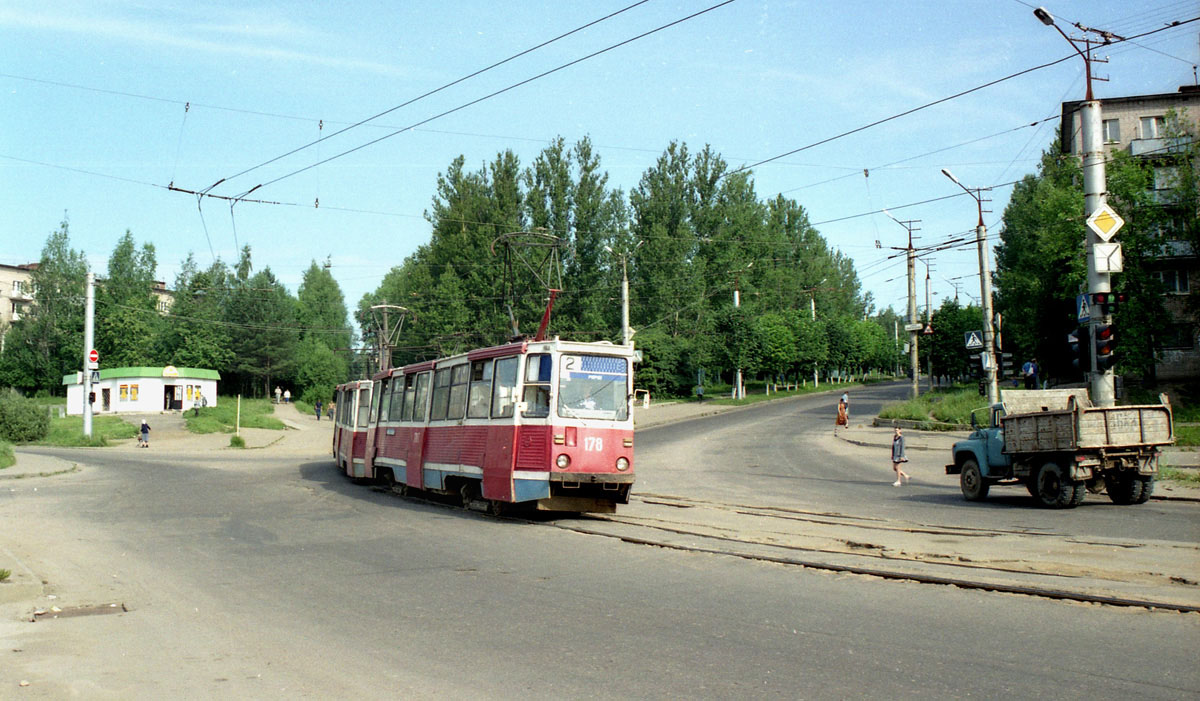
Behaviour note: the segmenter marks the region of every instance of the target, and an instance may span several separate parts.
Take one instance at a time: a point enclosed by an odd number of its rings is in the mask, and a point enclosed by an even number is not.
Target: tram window
[[[468,409],[468,418],[488,418],[493,366],[493,361],[489,360],[475,361],[471,364],[471,380],[469,388]]]
[[[418,422],[424,422],[426,415],[426,409],[429,396],[429,382],[431,373],[423,372],[417,378],[414,404],[413,409],[412,420]]]
[[[417,375],[409,375],[405,377],[405,388],[403,404],[403,412],[401,418],[402,421],[409,421],[413,420],[413,410],[416,379]]]
[[[562,355],[558,388],[558,415],[565,418],[575,418],[613,420],[625,420],[628,416],[629,403],[628,394],[628,364],[625,358],[593,355]]]
[[[503,358],[496,361],[494,373],[495,377],[494,386],[492,391],[491,412],[491,418],[505,418],[513,416],[516,397],[516,388],[518,383],[519,357]]]
[[[430,416],[430,420],[434,421],[446,419],[449,404],[450,382],[450,368],[444,368],[436,370],[434,377],[432,407]]]
[[[404,400],[405,388],[405,378],[401,376],[392,377],[391,388],[390,410],[388,418],[389,421],[397,422],[402,420],[402,412]]]
[[[522,416],[529,417],[548,417],[550,400],[551,358],[549,354],[531,354],[527,358],[523,401],[528,405]]]
[[[362,428],[366,428],[370,407],[371,393],[369,387],[362,387],[357,390],[358,400],[357,427]]]
[[[379,395],[377,421],[381,423],[387,421],[390,410],[391,392],[391,386],[392,382],[388,379],[383,379],[377,386],[377,391]]]
[[[452,368],[451,379],[451,386],[449,398],[448,419],[462,419],[465,415],[468,384],[470,366],[466,363]]]

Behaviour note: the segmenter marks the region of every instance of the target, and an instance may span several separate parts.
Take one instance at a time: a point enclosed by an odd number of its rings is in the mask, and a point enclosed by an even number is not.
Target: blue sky
[[[459,154],[473,170],[509,147],[528,165],[550,139],[591,137],[612,185],[629,191],[672,139],[697,150],[708,143],[734,167],[757,162],[1073,53],[1066,41],[1032,16],[1034,4],[1018,0],[790,2],[740,0],[258,190],[252,196],[285,204],[269,205],[205,201],[165,189],[168,184],[198,190],[633,3],[489,2],[32,2],[9,0],[0,6],[0,212],[0,263],[36,261],[47,235],[68,212],[73,242],[99,272],[123,231],[157,246],[160,278],[170,283],[189,250],[203,266],[215,256],[235,260],[235,241],[252,246],[256,269],[268,265],[293,291],[309,261],[329,259],[351,307],[429,236],[428,210],[438,174]],[[757,191],[763,200],[781,192],[801,203],[828,242],[853,259],[877,306],[905,309],[904,264],[888,247],[905,245],[906,231],[884,215],[852,216],[888,207],[900,219],[920,219],[917,246],[943,240],[975,226],[975,203],[965,195],[905,209],[903,205],[962,192],[939,172],[947,167],[970,188],[1000,185],[1032,171],[1057,128],[1060,102],[1083,97],[1083,62],[1079,57],[754,168]],[[231,196],[715,4],[652,0],[607,21],[332,139],[222,184],[211,192]],[[1097,97],[1169,92],[1194,81],[1200,21],[1099,51],[1111,61],[1098,67]],[[1131,35],[1200,16],[1197,0],[1051,2],[1045,6],[1060,20]],[[932,256],[934,305],[959,289],[962,301],[979,294],[977,253],[970,247]],[[996,188],[987,221],[993,242],[1011,188]]]

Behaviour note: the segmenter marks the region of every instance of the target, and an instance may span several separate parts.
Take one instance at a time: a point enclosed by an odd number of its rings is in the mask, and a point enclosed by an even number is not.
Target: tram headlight
[[[626,471],[629,467],[629,462],[627,458],[623,457],[619,457],[616,462],[616,467],[618,471]]]
[[[565,469],[569,466],[571,461],[569,456],[565,454],[561,454],[556,458],[556,463],[557,467],[561,469]]]

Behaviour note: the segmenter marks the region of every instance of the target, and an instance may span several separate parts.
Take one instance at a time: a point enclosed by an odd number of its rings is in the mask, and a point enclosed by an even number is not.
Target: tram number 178
[[[585,451],[601,452],[603,449],[603,442],[601,437],[587,436],[584,440],[584,447]]]

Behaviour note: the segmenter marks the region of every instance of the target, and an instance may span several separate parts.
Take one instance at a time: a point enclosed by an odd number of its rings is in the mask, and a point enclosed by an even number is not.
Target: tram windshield
[[[628,416],[628,362],[626,358],[608,356],[564,354],[561,358],[558,393],[558,416],[566,418],[575,418],[609,420],[625,420]]]

